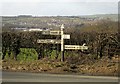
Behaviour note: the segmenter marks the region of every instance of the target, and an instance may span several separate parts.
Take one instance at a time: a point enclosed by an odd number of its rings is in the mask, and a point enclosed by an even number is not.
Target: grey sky
[[[20,15],[25,15],[42,16],[58,16],[56,15],[62,16],[60,15],[64,16],[68,16],[81,15],[85,15],[102,14],[113,14],[118,13],[118,2],[93,2],[95,1],[91,2],[86,2],[82,0],[80,3],[78,0],[70,0],[69,2],[67,1],[60,1],[58,0],[54,2],[50,2],[47,0],[46,1],[46,2],[43,1],[39,2],[35,1],[37,2],[23,2],[25,1],[20,2],[16,2],[13,0],[13,2],[9,2],[5,0],[1,5],[2,5],[2,11],[1,15],[4,16],[11,15],[9,16]]]

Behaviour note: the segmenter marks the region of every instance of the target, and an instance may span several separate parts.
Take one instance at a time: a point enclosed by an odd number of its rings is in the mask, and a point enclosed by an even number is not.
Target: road
[[[59,74],[51,74],[37,73],[32,73],[18,72],[3,72],[2,75],[2,81],[5,82],[118,82],[118,78],[116,77],[111,77],[97,76],[89,76],[75,75],[71,75],[61,74],[63,75]]]

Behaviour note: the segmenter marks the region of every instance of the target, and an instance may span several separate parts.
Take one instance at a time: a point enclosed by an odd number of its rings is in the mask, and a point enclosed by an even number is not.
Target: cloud
[[[116,13],[118,12],[118,8],[117,3],[109,2],[87,2],[89,3],[83,2],[74,2],[70,3],[64,2],[56,3],[58,2],[39,2],[35,3],[34,1],[34,3],[30,2],[21,2],[23,3],[15,2],[8,2],[1,4],[3,5],[2,8],[2,16],[5,15],[19,15],[23,14],[27,15],[26,14],[38,16],[49,16],[64,15],[84,15],[99,14],[105,14]]]

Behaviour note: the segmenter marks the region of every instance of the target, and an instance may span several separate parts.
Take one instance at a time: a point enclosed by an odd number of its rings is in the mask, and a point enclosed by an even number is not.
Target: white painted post
[[[63,38],[64,30],[64,25],[62,23],[61,28],[61,60],[63,63],[64,59],[64,36]]]

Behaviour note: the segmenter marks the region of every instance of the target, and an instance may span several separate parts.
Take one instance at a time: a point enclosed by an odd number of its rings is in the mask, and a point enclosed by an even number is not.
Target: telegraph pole
[[[64,59],[64,36],[63,38],[64,32],[64,25],[62,23],[61,28],[61,60],[63,63]]]

